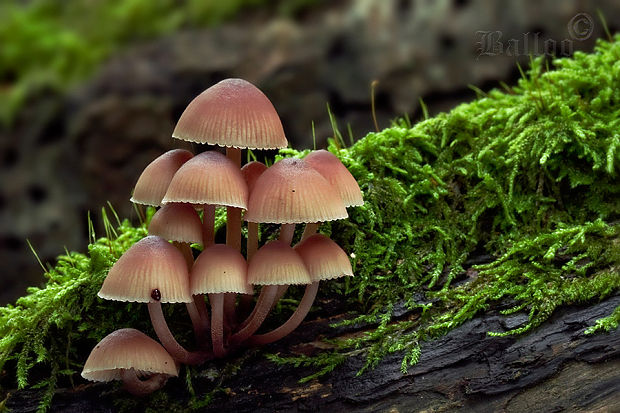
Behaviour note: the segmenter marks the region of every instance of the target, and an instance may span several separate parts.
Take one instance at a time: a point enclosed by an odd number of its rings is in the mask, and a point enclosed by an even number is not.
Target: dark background
[[[0,7],[0,105],[2,109],[0,145],[0,305],[13,301],[29,286],[43,283],[42,273],[25,240],[29,239],[44,262],[50,262],[66,248],[84,252],[87,242],[87,211],[98,226],[101,208],[108,200],[122,217],[137,218],[128,197],[142,169],[164,150],[188,145],[170,137],[174,124],[190,100],[213,83],[228,77],[242,77],[261,87],[281,115],[288,139],[296,149],[312,147],[312,121],[315,125],[318,148],[332,132],[326,106],[328,102],[343,132],[350,126],[353,138],[358,139],[374,129],[371,111],[371,83],[376,80],[375,101],[379,128],[388,127],[391,119],[406,114],[413,120],[422,119],[421,98],[433,115],[476,97],[475,87],[487,91],[500,86],[500,80],[512,85],[520,78],[517,62],[526,67],[531,56],[569,55],[578,50],[592,51],[595,39],[606,36],[598,12],[602,13],[612,34],[620,27],[620,3],[616,1],[503,1],[357,0],[236,1],[230,10],[201,9],[196,12],[196,1],[113,1],[112,12],[98,0],[74,2],[79,6],[51,6],[52,1],[10,1]]]

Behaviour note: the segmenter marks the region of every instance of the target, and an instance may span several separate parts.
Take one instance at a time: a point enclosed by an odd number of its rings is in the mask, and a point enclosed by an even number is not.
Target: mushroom
[[[247,340],[247,345],[264,345],[281,339],[297,328],[301,323],[308,313],[316,296],[320,280],[324,280],[347,276],[353,276],[351,265],[346,253],[332,240],[321,234],[315,234],[296,245],[294,249],[302,259],[308,271],[312,282],[306,289],[303,297],[293,315],[282,325],[269,333],[254,336]]]
[[[257,331],[268,314],[270,310],[277,291],[277,287],[281,285],[302,284],[311,284],[311,279],[301,257],[285,242],[276,239],[262,246],[248,263],[248,284],[263,286],[254,311],[242,326],[238,332],[231,336],[230,341],[231,347],[240,344]]]
[[[187,203],[195,205],[204,205],[205,211],[203,218],[204,232],[203,241],[206,248],[213,243],[214,210],[216,205],[228,206],[246,209],[248,199],[248,190],[244,179],[239,169],[221,153],[214,151],[207,151],[197,155],[183,165],[174,175],[163,198],[162,203]]]
[[[168,327],[161,308],[161,303],[186,303],[193,302],[189,287],[189,276],[186,262],[181,252],[162,238],[150,235],[144,238],[136,243],[126,251],[112,267],[107,275],[97,296],[105,299],[128,302],[139,302],[148,303],[149,314],[155,331],[160,341],[174,359],[185,364],[200,364],[210,356],[203,351],[189,352],[176,341]]]
[[[346,207],[356,206],[360,206],[364,204],[362,193],[356,180],[340,160],[333,154],[325,150],[318,150],[310,153],[303,160],[316,170],[333,186],[334,186],[341,197]],[[319,222],[306,224],[302,238],[302,240],[312,235],[318,230]]]
[[[209,294],[212,312],[211,333],[214,355],[219,358],[225,356],[223,319],[224,293],[251,294],[252,290],[247,281],[247,264],[240,252],[229,246],[222,244],[215,244],[204,250],[198,257],[192,268],[190,286],[192,294]]]
[[[187,263],[188,271],[192,268],[194,261],[193,255],[190,243],[203,244],[202,224],[198,215],[195,210],[191,205],[178,203],[168,203],[158,210],[153,216],[150,222],[148,230],[150,235],[156,235],[165,239],[173,241],[173,245],[182,252]],[[193,302],[186,304],[192,323],[197,342],[202,343],[206,341],[209,319],[203,298],[202,302],[194,296]]]
[[[81,374],[83,378],[92,381],[108,382],[114,380],[123,380],[124,388],[132,394],[138,396],[143,396],[163,387],[168,378],[178,376],[178,370],[176,364],[172,358],[160,344],[136,329],[127,328],[117,330],[103,338],[93,349],[85,363]]]
[[[192,153],[186,150],[176,149],[167,152],[161,155],[151,162],[143,171],[135,185],[131,199],[131,202],[158,207],[160,206],[169,184],[177,170],[186,162],[193,157]]]

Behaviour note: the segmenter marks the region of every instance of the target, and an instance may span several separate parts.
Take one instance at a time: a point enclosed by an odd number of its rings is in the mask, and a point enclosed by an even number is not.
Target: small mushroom
[[[258,330],[270,310],[279,286],[297,284],[311,284],[311,278],[300,256],[285,242],[277,240],[268,243],[260,248],[248,264],[248,284],[263,286],[254,310],[241,326],[238,332],[231,336],[230,342],[231,346],[237,345],[243,342]]]
[[[103,338],[94,348],[86,361],[81,376],[87,380],[105,382],[115,380],[123,380],[124,388],[134,395],[143,396],[163,387],[168,378],[178,376],[177,366],[173,359],[159,343],[137,330],[127,328],[117,330]]]
[[[167,152],[161,155],[151,162],[144,170],[140,176],[134,188],[131,201],[135,203],[153,206],[160,206],[169,184],[177,170],[186,162],[193,157],[193,154],[186,150],[176,149]]]
[[[281,339],[297,328],[307,315],[317,294],[319,281],[347,276],[353,276],[351,265],[346,253],[332,240],[321,234],[316,234],[304,240],[294,248],[302,259],[310,275],[312,283],[308,285],[298,307],[288,320],[282,325],[269,333],[253,336],[247,341],[247,345],[264,345]]]
[[[191,271],[191,290],[193,294],[209,294],[212,314],[211,325],[211,334],[214,356],[220,358],[226,355],[224,343],[224,293],[245,294],[250,294],[252,290],[247,281],[247,264],[240,252],[229,246],[222,244],[215,244],[203,251],[198,257]]]
[[[312,152],[305,157],[304,161],[321,174],[338,192],[347,208],[353,206],[360,206],[364,204],[362,193],[356,180],[340,160],[333,154],[325,150],[318,150]],[[302,236],[302,240],[306,239],[317,231],[320,222],[307,223]]]

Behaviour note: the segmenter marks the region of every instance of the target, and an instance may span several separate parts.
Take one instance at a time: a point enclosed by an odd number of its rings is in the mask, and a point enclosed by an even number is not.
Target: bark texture
[[[428,412],[481,412],[620,412],[620,330],[586,337],[583,331],[598,319],[611,313],[620,302],[620,296],[614,296],[602,302],[582,307],[567,307],[556,312],[551,319],[530,333],[520,337],[495,338],[487,336],[486,331],[502,331],[522,325],[528,318],[523,314],[505,317],[492,312],[465,323],[442,338],[423,345],[419,363],[403,375],[400,371],[401,354],[388,356],[377,368],[358,377],[354,376],[364,361],[361,356],[351,357],[331,374],[308,383],[299,384],[298,380],[313,371],[308,369],[274,365],[256,351],[237,374],[222,384],[230,390],[218,395],[208,407],[199,411],[270,412]],[[111,385],[82,385],[74,390],[62,390],[55,396],[51,412],[115,412],[113,398],[122,391]],[[319,338],[350,334],[365,327],[330,328],[329,323],[335,320],[322,318],[306,322],[285,340],[266,347],[266,351],[311,354],[324,345]],[[36,411],[39,392],[28,390],[13,393],[6,405],[15,413]],[[172,396],[181,400],[188,398],[183,379],[171,379],[165,387]],[[193,383],[198,392],[212,389],[212,379],[200,378]],[[400,317],[411,316],[407,311],[402,311]]]

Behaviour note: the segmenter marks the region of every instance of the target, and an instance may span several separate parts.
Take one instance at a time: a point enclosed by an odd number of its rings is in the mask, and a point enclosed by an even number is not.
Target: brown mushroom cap
[[[346,253],[332,240],[321,234],[316,234],[309,237],[294,247],[295,251],[300,255],[310,275],[313,282],[337,278],[344,276],[353,276],[352,268]]]
[[[121,379],[121,369],[135,369],[138,375],[161,374],[172,376],[177,376],[178,372],[175,362],[161,345],[138,330],[130,328],[125,328],[113,332],[101,340],[91,352],[85,364],[81,376],[87,380],[104,382]]]
[[[269,242],[259,249],[250,261],[248,267],[248,283],[254,285],[280,285],[303,284],[311,284],[311,279],[302,259],[290,245],[278,240]]]
[[[189,288],[189,276],[186,262],[182,254],[174,246],[158,236],[147,236],[128,249],[111,268],[98,294],[102,298],[112,300],[130,302],[141,302],[145,303],[159,301],[163,303],[192,302],[192,298]],[[154,290],[158,290],[159,299],[153,298]]]
[[[316,170],[335,187],[342,198],[346,207],[355,206],[360,206],[364,203],[361,191],[356,180],[340,160],[333,154],[325,150],[318,150],[310,153],[303,159]]]
[[[328,221],[346,218],[348,216],[342,200],[336,191],[323,176],[301,159],[289,158],[279,161],[265,171],[257,180],[249,200],[245,220],[251,222],[278,223],[298,223]]]
[[[219,293],[231,293],[252,294],[251,286],[247,282],[247,265],[246,261],[240,252],[231,247],[224,244],[214,244],[202,252],[195,261],[190,274],[190,286],[192,294]]]
[[[174,176],[162,201],[164,204],[173,202],[182,203],[217,205],[236,207],[245,209],[247,207],[248,195],[247,185],[238,167],[221,153],[213,151],[208,151],[197,155],[183,165]]]
[[[202,244],[202,223],[199,216],[193,207],[187,204],[169,203],[160,208],[153,216],[150,222],[148,230],[150,235],[156,235],[168,240],[190,243],[195,243]]]
[[[144,170],[140,176],[135,186],[131,200],[132,202],[142,204],[154,206],[160,206],[169,184],[177,170],[186,162],[193,157],[193,154],[186,150],[176,149],[167,152],[161,155],[150,163]]]
[[[272,149],[283,148],[288,145],[279,116],[269,99],[255,86],[243,79],[226,79],[208,88],[193,100],[187,107],[181,116],[173,133],[173,137],[181,140],[229,147],[259,149]]]

